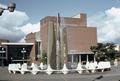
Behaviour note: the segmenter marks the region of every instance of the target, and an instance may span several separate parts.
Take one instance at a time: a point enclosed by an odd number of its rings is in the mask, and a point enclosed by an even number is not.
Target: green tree
[[[114,60],[116,56],[116,52],[118,51],[115,50],[115,46],[116,47],[114,43],[106,43],[106,53],[107,59],[112,60]]]
[[[113,43],[104,43],[106,44],[102,43],[99,43],[95,46],[91,46],[90,48],[93,53],[94,51],[95,57],[96,55],[96,60],[100,60],[104,61],[105,60],[111,60],[115,59],[115,55],[116,53],[115,48],[115,44]]]

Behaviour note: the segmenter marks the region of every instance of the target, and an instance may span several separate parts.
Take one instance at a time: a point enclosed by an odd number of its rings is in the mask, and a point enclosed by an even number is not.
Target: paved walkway
[[[27,73],[23,75],[19,73],[15,74],[9,74],[7,68],[7,67],[2,68],[1,66],[0,69],[0,81],[94,81],[92,80],[97,81],[119,81],[120,79],[120,66],[117,67],[119,68],[114,67],[113,66],[111,71],[102,72],[104,73],[98,72],[93,74],[89,73],[90,74],[86,73],[88,74],[85,73],[85,74],[72,73],[64,75],[65,74],[56,74],[48,75],[45,73],[40,73],[36,75],[30,74],[32,73]],[[102,78],[98,80],[93,80],[95,79],[98,78]]]

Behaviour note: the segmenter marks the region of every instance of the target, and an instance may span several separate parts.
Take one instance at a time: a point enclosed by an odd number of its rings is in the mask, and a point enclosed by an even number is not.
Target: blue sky
[[[61,15],[66,16],[71,16],[77,14],[81,12],[82,13],[87,13],[88,15],[92,15],[97,12],[100,11],[104,11],[104,10],[112,7],[113,6],[119,7],[120,5],[120,1],[116,0],[13,0],[15,1],[17,5],[17,9],[20,10],[25,11],[28,15],[30,18],[32,22],[34,22],[38,21],[42,18],[49,15],[57,15],[57,14],[59,11]]]
[[[61,15],[64,16],[71,16],[77,14],[81,12],[82,13],[87,13],[88,16],[93,15],[95,13],[100,12],[98,11],[103,11],[107,9],[112,7],[112,6],[116,7],[120,7],[120,1],[118,0],[11,0],[11,1],[15,2],[17,6],[17,10],[22,11],[24,11],[30,18],[30,22],[33,23],[37,22],[38,21],[42,18],[49,15],[57,15],[57,14],[59,11]],[[2,3],[7,4],[8,4],[8,3],[10,0],[1,0]]]
[[[120,0],[4,0],[0,0],[0,6],[3,7],[7,7],[7,4],[11,1],[16,3],[16,9],[14,13],[11,13],[5,10],[2,16],[0,16],[0,30],[1,30],[0,34],[0,38],[4,38],[8,39],[13,42],[24,41],[23,39],[24,39],[27,34],[31,32],[35,32],[40,30],[40,20],[46,16],[57,16],[58,11],[59,12],[61,16],[65,16],[70,17],[76,15],[80,13],[86,13],[88,17],[88,26],[92,26],[97,28],[98,43],[99,42],[110,42],[119,43],[120,45],[120,24],[119,26],[120,20]]]

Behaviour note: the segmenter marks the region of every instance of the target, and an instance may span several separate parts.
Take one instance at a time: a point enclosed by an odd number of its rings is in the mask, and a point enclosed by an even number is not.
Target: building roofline
[[[5,45],[34,45],[34,43],[7,43],[3,42],[0,44]]]

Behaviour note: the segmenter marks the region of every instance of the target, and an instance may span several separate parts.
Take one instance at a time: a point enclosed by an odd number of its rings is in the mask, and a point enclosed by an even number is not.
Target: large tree
[[[111,60],[112,58],[112,60],[115,59],[116,54],[117,50],[116,52],[115,47],[116,47],[115,44],[111,43],[106,43],[106,56],[109,57],[107,58]]]
[[[115,59],[116,50],[115,49],[115,44],[113,43],[99,43],[95,46],[91,46],[91,48],[90,48],[92,52],[94,52],[95,55],[97,60],[103,60],[101,61],[106,60],[111,60]]]

